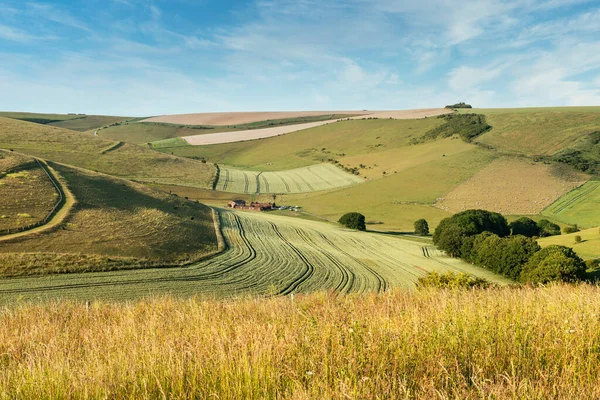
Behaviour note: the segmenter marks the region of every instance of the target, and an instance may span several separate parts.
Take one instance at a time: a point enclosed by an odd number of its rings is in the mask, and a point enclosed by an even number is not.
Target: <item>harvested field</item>
[[[384,111],[379,111],[371,112],[363,116],[352,117],[352,119],[370,118],[379,119],[416,119],[429,117],[453,113],[454,111],[450,109],[442,108],[431,108],[427,109],[400,110]]]
[[[236,131],[204,134],[188,136],[182,138],[189,144],[195,146],[238,142],[261,139],[278,136],[290,133],[308,129],[336,122],[336,120],[323,121],[269,128],[240,131]]]
[[[358,111],[301,111],[279,112],[231,112],[201,113],[168,115],[153,117],[140,121],[143,122],[155,122],[186,125],[204,125],[219,126],[245,124],[269,120],[275,120],[293,118],[340,114],[351,115],[361,115],[368,114],[370,111]]]
[[[499,283],[508,282],[486,270],[443,255],[431,247],[426,258],[423,254],[423,244],[394,237],[346,230],[329,224],[269,215],[227,211],[222,211],[221,226],[228,248],[224,253],[193,265],[181,268],[164,268],[34,277],[7,278],[0,281],[0,302],[11,302],[17,297],[46,299],[59,297],[87,299],[131,299],[154,294],[168,293],[187,296],[198,294],[227,297],[249,294],[285,294],[323,290],[333,290],[340,293],[384,291],[396,287],[412,288],[419,277],[432,270],[444,271],[449,270],[471,273]]]
[[[219,191],[250,194],[281,193],[302,193],[332,189],[362,183],[363,179],[343,171],[339,168],[331,164],[320,164],[307,167],[284,171],[272,172],[248,171],[224,167],[220,168],[219,179],[215,189]]]
[[[516,214],[520,215],[537,214],[558,198],[573,189],[583,184],[589,178],[581,173],[572,173],[567,179],[555,176],[553,170],[554,166],[536,163],[520,159],[503,158],[495,161],[480,171],[468,180],[436,201],[435,206],[446,211],[454,213],[469,209],[484,209],[505,214]]]
[[[571,224],[577,224],[581,227],[587,227],[600,226],[600,181],[590,181],[566,194],[560,198],[543,210],[542,214],[553,218],[564,223]]]
[[[51,213],[59,199],[59,194],[46,172],[33,158],[9,152],[0,151],[0,235],[6,234],[40,223]]]

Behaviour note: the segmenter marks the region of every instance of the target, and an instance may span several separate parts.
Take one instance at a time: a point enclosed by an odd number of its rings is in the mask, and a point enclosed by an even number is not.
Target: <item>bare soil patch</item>
[[[575,173],[569,177],[557,176],[551,165],[540,164],[520,159],[498,159],[466,181],[435,202],[435,206],[446,211],[455,213],[468,209],[484,209],[507,214],[520,215],[537,214],[561,196],[584,183],[588,179],[586,175],[579,173]]]

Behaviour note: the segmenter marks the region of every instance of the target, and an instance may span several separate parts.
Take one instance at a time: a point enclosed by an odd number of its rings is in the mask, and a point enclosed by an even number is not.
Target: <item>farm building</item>
[[[266,203],[252,202],[248,204],[243,200],[233,200],[228,203],[228,207],[236,209],[246,210],[259,211],[271,210],[276,208],[276,203]]]

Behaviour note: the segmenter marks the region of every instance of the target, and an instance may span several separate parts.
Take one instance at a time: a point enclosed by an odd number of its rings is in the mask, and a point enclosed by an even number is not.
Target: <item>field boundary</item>
[[[38,222],[25,227],[14,229],[9,229],[8,232],[0,237],[0,241],[8,241],[21,238],[32,234],[44,232],[61,224],[68,215],[76,202],[75,198],[66,185],[63,186],[54,174],[56,173],[45,161],[35,158],[35,160],[38,164],[45,172],[59,195],[59,199],[50,213],[45,218]]]

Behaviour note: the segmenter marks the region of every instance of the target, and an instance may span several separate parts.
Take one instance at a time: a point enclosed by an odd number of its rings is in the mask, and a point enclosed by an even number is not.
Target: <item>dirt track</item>
[[[225,132],[210,134],[195,135],[183,137],[185,141],[192,145],[203,145],[227,143],[267,138],[312,128],[335,122],[338,120],[329,120],[310,123],[291,125],[269,128],[240,131]],[[351,119],[375,118],[386,119],[390,118],[397,119],[410,119],[423,118],[429,116],[435,116],[452,112],[452,110],[435,108],[437,109],[425,109],[373,112],[370,114],[353,117]],[[348,113],[343,111],[337,113]],[[230,113],[234,115],[239,113]]]

